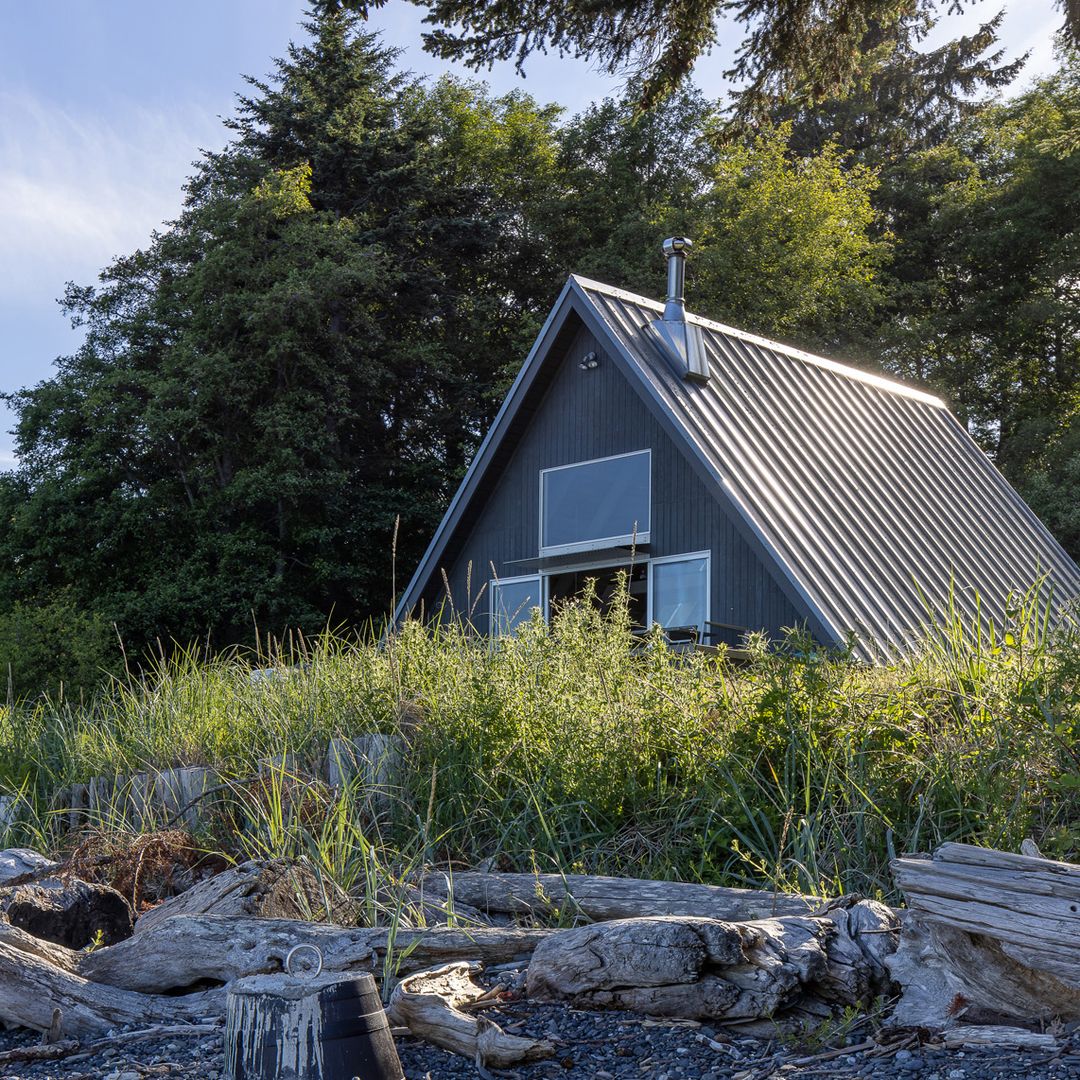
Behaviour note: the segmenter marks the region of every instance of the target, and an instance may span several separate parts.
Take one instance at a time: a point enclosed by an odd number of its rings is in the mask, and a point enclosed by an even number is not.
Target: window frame
[[[711,598],[712,588],[711,559],[711,550],[696,551],[652,558],[648,560],[649,569],[648,582],[648,626],[660,625],[661,629],[668,629],[659,624],[655,617],[655,608],[654,597],[657,579],[652,569],[659,565],[704,560],[706,565],[705,576],[705,593],[704,616],[697,632],[704,638],[711,616]]]
[[[648,544],[650,540],[652,509],[652,452],[650,447],[639,450],[598,457],[540,469],[538,498],[539,504],[538,537],[538,552],[541,557],[596,551],[627,544]],[[646,498],[648,508],[650,529],[629,534],[599,538],[567,544],[544,546],[544,506],[545,476],[550,473],[567,470],[618,459],[645,455],[648,461]]]
[[[498,628],[497,622],[496,597],[499,589],[505,585],[513,585],[535,581],[537,585],[537,602],[530,606],[529,611],[534,607],[540,607],[547,622],[546,601],[546,585],[541,574],[537,573],[502,578],[492,577],[488,584],[489,596],[489,637],[496,639],[513,635],[513,631],[503,631]]]

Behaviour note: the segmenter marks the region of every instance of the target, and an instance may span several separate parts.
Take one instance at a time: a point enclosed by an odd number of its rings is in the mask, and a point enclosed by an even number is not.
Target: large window
[[[530,617],[533,608],[542,606],[541,583],[539,576],[510,578],[501,580],[494,579],[490,581],[491,618],[491,633],[498,636],[514,633],[516,627]]]
[[[650,451],[646,450],[541,471],[541,524],[540,549],[542,554],[581,551],[622,544],[648,542],[650,525]]]
[[[674,629],[696,630],[699,636],[704,634],[709,616],[710,560],[708,551],[688,555],[682,555],[653,560],[649,564],[651,596],[651,620],[665,628]]]

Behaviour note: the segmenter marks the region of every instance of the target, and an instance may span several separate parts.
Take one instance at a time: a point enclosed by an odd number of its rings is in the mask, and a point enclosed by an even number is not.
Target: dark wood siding
[[[471,616],[478,627],[487,628],[489,603],[486,586],[493,573],[503,579],[530,573],[535,567],[516,561],[537,557],[539,541],[539,473],[544,468],[648,448],[652,450],[652,509],[650,557],[708,550],[712,553],[711,619],[775,633],[802,620],[771,574],[735,528],[724,509],[709,494],[678,447],[660,427],[636,391],[588,332],[580,328],[566,346],[564,358],[552,367],[552,376],[534,402],[519,411],[518,429],[502,461],[494,465],[447,552],[444,567],[455,613]],[[442,573],[438,573],[424,600],[428,612],[446,598]],[[578,364],[589,351],[597,353],[600,363],[596,370],[582,371]]]

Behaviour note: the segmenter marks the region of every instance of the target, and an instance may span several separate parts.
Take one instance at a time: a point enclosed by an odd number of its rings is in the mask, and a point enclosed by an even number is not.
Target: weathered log
[[[284,860],[252,860],[203,880],[185,891],[148,910],[136,922],[135,933],[141,933],[177,914],[210,914],[264,918],[311,919],[349,924],[356,922],[361,909],[360,901],[332,888],[323,888],[315,874],[305,866]],[[366,898],[379,910],[394,910],[400,926],[430,925],[449,921],[450,911],[445,900],[424,895],[422,889],[406,885],[399,888],[381,888],[375,896]],[[481,913],[462,904],[454,904],[453,915],[456,921],[479,924],[489,922]]]
[[[130,904],[119,892],[107,885],[75,879],[50,879],[44,881],[16,886],[4,891],[0,899],[0,910],[11,924],[43,940],[74,949],[82,948],[100,940],[112,945],[132,934],[133,914]]]
[[[866,1002],[891,988],[892,978],[887,965],[888,958],[894,954],[899,944],[901,923],[897,913],[885,905],[871,900],[841,900],[823,910],[822,915],[837,926],[837,933],[827,941],[827,969],[814,988],[814,995],[827,1001],[849,1003]]]
[[[51,872],[58,868],[60,864],[30,849],[20,848],[0,850],[0,886],[14,886]]]
[[[895,1023],[945,1028],[961,1020],[1004,1017],[1027,1021],[1052,1017],[1080,1020],[1080,867],[1031,855],[1020,855],[959,844],[944,844],[929,859],[906,857],[893,861],[893,872],[912,912],[905,921],[901,947],[888,966],[905,991],[894,1015]]]
[[[82,954],[74,950],[36,937],[29,933],[0,919],[0,943],[43,960],[60,969],[75,974]]]
[[[178,991],[207,980],[223,983],[245,976],[280,972],[290,949],[299,944],[315,944],[323,954],[325,972],[382,971],[388,950],[399,970],[406,973],[450,961],[483,959],[492,964],[526,959],[552,931],[504,928],[401,930],[350,928],[299,921],[220,916],[177,915],[119,944],[90,953],[80,961],[79,974],[103,984],[148,992]]]
[[[200,1037],[218,1032],[221,1028],[217,1023],[201,1024],[160,1025],[136,1031],[126,1031],[121,1035],[99,1039],[89,1042],[80,1042],[76,1039],[61,1039],[55,1043],[20,1047],[0,1053],[0,1065],[21,1061],[55,1060],[74,1055],[96,1055],[105,1050],[118,1047],[130,1047],[132,1042],[148,1039],[160,1039],[186,1037]]]
[[[787,1008],[805,1007],[809,998],[827,1004],[854,1005],[882,991],[889,980],[881,959],[895,943],[897,923],[890,910],[864,901],[861,905],[816,918],[796,916],[738,923],[699,918],[656,917],[599,923],[555,935],[538,946],[528,967],[528,995],[541,1000],[568,1000],[580,1006],[623,1009],[691,1019],[726,1020],[768,1018]],[[860,937],[869,935],[879,938],[872,946],[860,944]]]
[[[222,991],[199,992],[181,997],[162,997],[104,986],[60,969],[32,954],[0,942],[0,1021],[45,1032],[52,1026],[54,1009],[62,1011],[62,1034],[66,1037],[101,1034],[116,1026],[187,1022],[222,1013],[224,1006]]]
[[[426,894],[447,897],[489,914],[508,914],[544,917],[575,911],[594,921],[665,916],[705,917],[735,922],[789,915],[809,915],[823,903],[819,898],[783,893],[685,883],[585,875],[463,872],[453,875],[438,873],[426,874],[423,883]]]
[[[474,982],[472,977],[479,965],[467,963],[456,963],[411,975],[400,981],[393,993],[388,1011],[391,1022],[407,1027],[415,1037],[475,1061],[481,1066],[505,1070],[518,1063],[538,1060],[552,1056],[556,1049],[552,1042],[510,1035],[491,1020],[462,1012],[463,1007],[485,996],[485,989]]]
[[[59,1059],[80,1051],[81,1045],[77,1039],[62,1039],[55,1042],[19,1047],[6,1051],[0,1052],[0,1066],[16,1062],[34,1062]]]
[[[325,918],[342,912],[327,912],[328,900],[313,873],[306,868],[283,860],[247,862],[200,882],[185,892],[170,898],[140,916],[135,925],[135,935],[144,933],[176,915],[213,915],[279,919]]]
[[[971,1025],[958,1028],[945,1032],[943,1039],[947,1048],[956,1049],[967,1047],[978,1048],[993,1047],[1005,1049],[1017,1049],[1052,1053],[1060,1049],[1060,1041],[1052,1034],[1035,1032],[1020,1028],[996,1025]]]

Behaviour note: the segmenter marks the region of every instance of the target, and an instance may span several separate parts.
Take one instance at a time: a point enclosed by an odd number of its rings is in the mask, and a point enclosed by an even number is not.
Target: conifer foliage
[[[70,287],[64,304],[86,331],[86,345],[60,363],[56,377],[16,396],[21,475],[7,484],[5,501],[14,502],[3,541],[12,595],[39,596],[72,582],[89,608],[105,610],[135,644],[212,633],[217,641],[249,640],[253,617],[269,630],[347,620],[387,607],[392,589],[389,554],[397,516],[401,515],[401,562],[415,559],[494,406],[494,388],[519,351],[522,329],[539,307],[529,238],[506,239],[521,208],[512,183],[493,183],[491,155],[505,154],[519,120],[512,99],[474,116],[445,88],[429,93],[393,73],[393,55],[358,27],[355,15],[335,15],[312,24],[310,43],[292,48],[269,82],[254,81],[232,124],[234,139],[225,153],[205,155],[189,184],[183,214],[143,250],[113,262],[96,288]],[[543,116],[514,150],[523,175],[541,174],[549,132]]]
[[[826,333],[850,310],[871,305],[880,244],[869,238],[871,177],[829,149],[807,164],[788,160],[781,131],[744,146],[722,146],[708,137],[716,110],[695,95],[677,95],[641,123],[628,105],[603,105],[569,122],[521,94],[492,99],[482,87],[445,79],[428,86],[395,73],[394,57],[347,11],[317,15],[268,81],[252,80],[233,120],[230,146],[203,157],[189,182],[182,214],[143,250],[114,261],[95,288],[70,286],[64,305],[87,332],[83,348],[60,362],[56,377],[16,395],[20,470],[0,483],[0,591],[11,600],[46,603],[60,591],[117,627],[132,650],[208,636],[214,645],[250,640],[254,623],[269,633],[380,617],[392,603],[396,522],[398,581],[411,571],[568,272],[592,272],[651,294],[663,287],[662,236],[689,227],[698,240],[696,307],[774,333]]]

